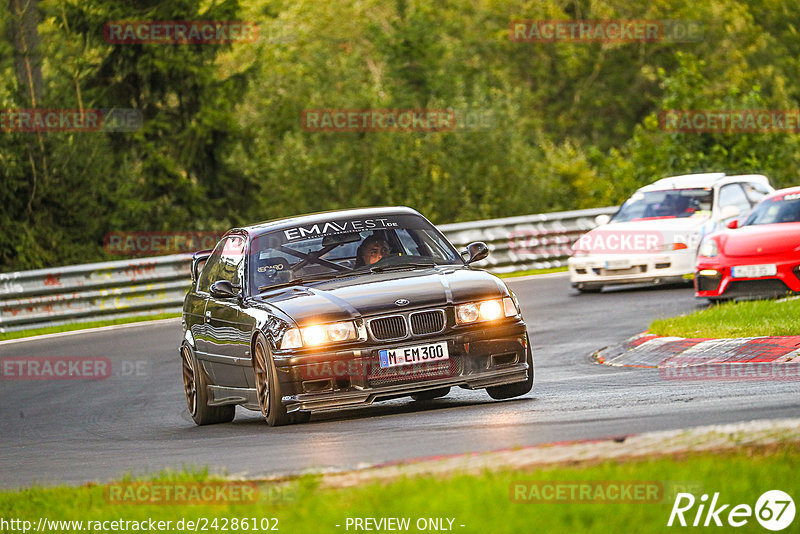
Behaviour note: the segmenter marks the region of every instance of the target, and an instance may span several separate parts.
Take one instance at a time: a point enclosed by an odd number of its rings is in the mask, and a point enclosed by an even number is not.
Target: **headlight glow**
[[[285,332],[280,345],[280,349],[290,349],[299,348],[305,346],[313,347],[329,343],[337,343],[350,340],[365,339],[366,335],[359,334],[353,321],[344,321],[335,323],[319,325],[311,325],[300,328],[294,328],[290,329]]]
[[[305,344],[313,346],[321,344],[325,342],[326,338],[326,333],[325,329],[321,326],[317,325],[305,327],[302,330],[303,339]]]
[[[479,307],[480,313],[480,319],[489,321],[499,319],[503,314],[503,308],[499,300],[491,300],[480,303]]]
[[[512,317],[517,316],[519,312],[512,297],[506,297],[502,299],[493,299],[484,301],[467,303],[456,306],[456,318],[458,324],[468,324],[480,321],[491,321],[507,317]]]

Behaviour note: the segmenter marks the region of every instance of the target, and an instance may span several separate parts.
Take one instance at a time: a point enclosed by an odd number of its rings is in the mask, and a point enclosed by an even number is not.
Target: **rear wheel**
[[[528,377],[525,381],[499,386],[494,386],[486,388],[487,392],[492,399],[499,400],[506,399],[523,395],[529,392],[532,388],[534,380],[534,372],[533,359],[530,344],[528,343],[526,355],[526,361],[528,365]]]
[[[428,401],[445,396],[450,393],[451,387],[444,387],[437,389],[419,392],[411,395],[412,399],[416,401]]]
[[[188,410],[192,418],[197,425],[204,425],[231,422],[235,416],[235,405],[208,406],[208,380],[202,368],[189,345],[185,343],[181,349],[182,369],[184,389]]]
[[[256,338],[253,353],[253,364],[257,396],[262,413],[270,426],[280,426],[295,423],[304,423],[310,420],[310,412],[296,412],[289,414],[282,402],[282,394],[277,376],[276,368],[264,337],[260,335]]]

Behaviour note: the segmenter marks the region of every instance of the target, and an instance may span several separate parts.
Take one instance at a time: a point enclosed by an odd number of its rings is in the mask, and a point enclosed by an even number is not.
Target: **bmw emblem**
[[[396,299],[395,304],[398,306],[405,306],[409,304],[410,302],[409,300],[400,298],[402,299]]]

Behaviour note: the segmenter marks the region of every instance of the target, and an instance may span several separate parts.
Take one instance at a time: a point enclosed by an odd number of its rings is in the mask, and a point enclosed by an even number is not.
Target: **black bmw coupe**
[[[192,286],[185,298],[182,316],[184,333],[180,349],[185,392],[190,414],[198,425],[228,422],[234,419],[236,405],[262,412],[270,426],[307,421],[312,412],[368,405],[375,401],[408,396],[423,402],[447,395],[452,387],[486,390],[493,399],[504,399],[529,393],[534,381],[533,357],[517,299],[498,277],[470,265],[489,255],[485,242],[472,243],[460,254],[438,229],[417,211],[402,206],[327,212],[282,219],[229,230],[213,250],[195,253],[192,268]]]

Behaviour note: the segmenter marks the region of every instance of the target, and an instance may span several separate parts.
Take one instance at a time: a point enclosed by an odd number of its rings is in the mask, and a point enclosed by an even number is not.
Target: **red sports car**
[[[800,186],[777,191],[765,197],[753,210],[741,226],[735,220],[728,224],[729,229],[708,235],[702,242],[696,262],[695,283],[696,296],[716,300],[743,298],[771,297],[800,292]]]

